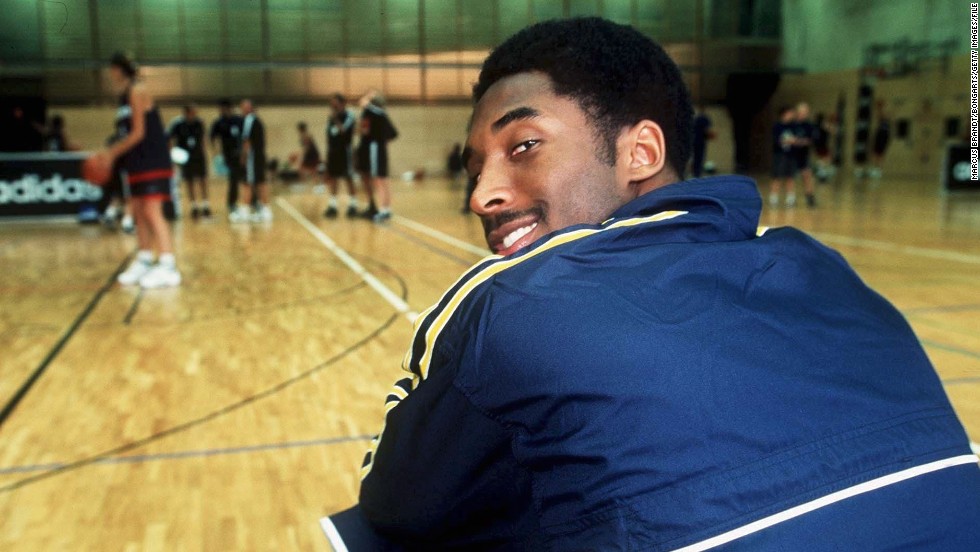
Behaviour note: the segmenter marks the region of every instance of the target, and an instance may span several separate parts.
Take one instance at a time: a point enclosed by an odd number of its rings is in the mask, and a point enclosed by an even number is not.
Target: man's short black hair
[[[516,74],[536,71],[546,74],[552,81],[555,94],[575,99],[595,127],[596,136],[602,147],[599,158],[611,165],[615,163],[617,139],[622,129],[647,118],[661,126],[666,140],[668,163],[681,178],[692,150],[693,130],[692,126],[693,112],[690,96],[679,69],[660,46],[634,29],[598,18],[577,18],[542,22],[518,32],[495,49],[485,61],[472,95],[477,102],[495,82]]]
[[[232,106],[232,101],[228,98],[222,98],[219,102],[219,107],[222,108],[229,108],[229,110]]]

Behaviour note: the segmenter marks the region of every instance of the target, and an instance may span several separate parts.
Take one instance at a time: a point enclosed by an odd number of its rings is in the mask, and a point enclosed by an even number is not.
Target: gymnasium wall
[[[957,139],[946,137],[946,120],[953,117],[959,117],[961,133],[969,121],[969,55],[960,55],[950,59],[945,69],[940,65],[918,73],[894,78],[877,78],[874,85],[874,99],[885,101],[885,108],[892,121],[892,140],[883,161],[885,175],[916,178],[938,183],[946,145]],[[793,105],[800,101],[810,102],[813,113],[834,111],[839,96],[844,98],[845,149],[843,158],[845,170],[853,170],[854,131],[857,108],[857,96],[860,79],[860,71],[853,69],[784,76],[771,103],[771,119],[775,120],[775,111],[782,105]],[[904,138],[897,137],[897,124],[898,120],[907,120],[909,127],[908,135]],[[877,125],[876,115],[872,121],[872,129]]]
[[[864,64],[865,48],[875,44],[891,44],[905,42],[909,45],[928,43],[935,45],[950,41],[950,55],[968,54],[969,42],[969,3],[962,0],[783,0],[782,12],[783,34],[783,66],[801,69],[810,73],[821,73],[858,68]]]

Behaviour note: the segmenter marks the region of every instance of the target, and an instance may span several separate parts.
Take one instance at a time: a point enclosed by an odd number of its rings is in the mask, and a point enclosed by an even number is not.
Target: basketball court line
[[[399,215],[393,215],[392,220],[397,223],[444,242],[448,244],[476,255],[483,258],[492,254],[487,248],[481,248],[430,227]]]
[[[350,269],[359,276],[400,314],[406,318],[410,323],[414,323],[419,313],[411,309],[409,305],[377,278],[369,272],[316,226],[300,213],[289,203],[280,197],[276,199],[276,204],[309,232]]]
[[[234,447],[179,451],[153,454],[124,456],[117,456],[99,459],[91,464],[115,464],[136,463],[193,458],[201,458],[251,453],[256,452],[324,446],[353,442],[368,441],[372,439],[373,435],[350,436],[254,445]],[[0,476],[21,473],[59,469],[66,467],[70,463],[50,463],[44,464],[6,467],[0,469]]]
[[[0,429],[2,426],[61,351],[77,330],[88,317],[98,304],[106,293],[115,286],[117,277],[126,267],[134,253],[130,253],[124,257],[122,261],[113,272],[106,281],[55,344],[38,366],[22,384],[0,412]]]
[[[856,247],[861,247],[883,251],[957,262],[980,265],[980,255],[976,255],[940,249],[903,245],[887,242],[816,232],[807,233],[821,241]]]

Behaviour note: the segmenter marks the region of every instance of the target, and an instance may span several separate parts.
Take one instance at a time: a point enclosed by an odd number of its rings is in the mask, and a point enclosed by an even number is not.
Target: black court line
[[[334,356],[307,370],[258,393],[199,417],[163,430],[132,442],[118,446],[73,462],[58,464],[46,471],[0,486],[0,493],[11,492],[29,485],[91,465],[105,462],[126,452],[137,449],[169,436],[197,427],[256,402],[275,395],[287,388],[334,364],[375,339],[383,333],[401,317],[400,313],[395,313],[379,326],[356,342]],[[393,276],[400,283],[402,300],[407,300],[408,288],[403,278],[389,266],[377,260],[369,259]]]
[[[189,450],[142,455],[107,457],[94,463],[98,464],[127,464],[194,458],[202,458],[301,448],[306,448],[372,440],[375,435],[356,435],[352,436],[252,445],[198,450]],[[6,475],[51,470],[65,467],[65,463],[48,463],[0,468],[0,475]]]
[[[130,308],[126,314],[122,322],[125,325],[129,325],[132,319],[135,315],[142,298],[143,294],[142,286],[138,291],[134,300]]]
[[[115,285],[117,277],[128,263],[133,254],[129,253],[123,260],[70,326],[39,365],[21,386],[0,412],[0,429],[19,404],[61,351],[77,330],[97,305],[105,294]]]

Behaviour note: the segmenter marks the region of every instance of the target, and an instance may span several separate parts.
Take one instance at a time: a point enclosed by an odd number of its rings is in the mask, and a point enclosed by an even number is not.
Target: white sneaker
[[[132,216],[127,214],[128,215],[123,216],[121,223],[121,228],[124,232],[128,234],[132,234],[135,230],[135,226],[134,221]]]
[[[181,282],[181,273],[174,267],[156,264],[144,275],[140,278],[139,283],[142,288],[149,289],[178,286]]]
[[[117,281],[123,285],[134,285],[140,282],[141,278],[149,272],[152,268],[153,264],[136,259],[130,265],[126,270],[117,277]]]
[[[772,207],[777,207],[779,204],[779,197],[776,193],[771,193],[768,198],[769,205]]]
[[[250,216],[248,208],[244,207],[238,206],[229,214],[229,221],[232,223],[246,223],[250,221]]]
[[[250,221],[257,223],[271,222],[273,219],[273,214],[270,208],[266,205],[261,205],[253,214]]]
[[[796,198],[795,194],[793,195],[787,195],[785,201],[785,205],[788,207],[794,207],[796,203]]]

